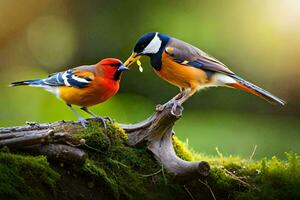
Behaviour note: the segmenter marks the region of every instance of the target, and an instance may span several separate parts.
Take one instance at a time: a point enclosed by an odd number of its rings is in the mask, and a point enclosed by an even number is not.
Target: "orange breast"
[[[163,51],[162,58],[162,65],[160,70],[158,71],[155,70],[158,76],[170,83],[178,87],[183,88],[196,88],[200,85],[204,85],[207,81],[207,76],[205,72],[203,70],[179,64],[173,61],[171,57]]]
[[[100,78],[96,78],[96,79],[92,81],[88,87],[84,88],[75,88],[71,87],[63,86],[59,88],[59,94],[60,98],[66,102],[66,103],[76,105],[83,107],[87,107],[95,105],[105,101],[115,95],[119,88],[119,82],[112,80],[107,80]]]

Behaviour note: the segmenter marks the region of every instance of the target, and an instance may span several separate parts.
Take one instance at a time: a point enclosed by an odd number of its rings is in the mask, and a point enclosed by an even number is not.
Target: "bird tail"
[[[238,76],[234,75],[232,76],[231,77],[237,82],[232,83],[228,83],[225,85],[227,85],[234,88],[242,90],[255,95],[271,103],[272,104],[276,104],[285,105],[286,103],[285,101],[279,98],[267,91],[245,80]]]
[[[40,79],[36,79],[34,80],[30,80],[22,81],[14,82],[9,85],[9,87],[23,86],[27,85],[30,86],[34,86],[38,87],[43,85],[43,81]]]

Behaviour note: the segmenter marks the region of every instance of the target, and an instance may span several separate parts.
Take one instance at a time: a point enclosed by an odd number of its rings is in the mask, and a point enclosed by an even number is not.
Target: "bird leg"
[[[82,107],[81,109],[91,115],[96,118],[99,118],[99,116],[94,113],[86,108],[87,107]],[[102,118],[111,122],[114,122],[114,120],[108,116],[106,116],[104,117]]]
[[[98,117],[96,114],[89,110],[85,107],[83,107],[79,108],[92,116],[96,118]]]
[[[81,125],[85,128],[86,128],[87,122],[84,118],[81,117],[77,111],[73,108],[71,104],[67,104],[67,105],[77,117],[80,122]]]
[[[115,121],[115,120],[108,116],[105,116],[104,119],[110,121],[108,122],[114,123]]]
[[[98,120],[100,120],[105,130],[107,127],[105,121],[106,117],[104,118],[97,115],[91,111],[86,108],[87,107],[83,107],[80,109],[91,115]]]
[[[181,98],[175,101],[174,102],[171,110],[171,114],[176,115],[175,113],[177,109],[178,106],[180,106],[194,94],[197,90],[195,89],[188,88],[184,90],[183,90]]]
[[[182,98],[182,97],[184,93],[185,88],[184,90],[184,88],[180,88],[180,93],[179,93],[170,100],[164,104],[162,105],[160,105],[160,104],[156,106],[156,111],[162,111],[169,105],[173,103],[174,105],[175,103],[178,99]]]

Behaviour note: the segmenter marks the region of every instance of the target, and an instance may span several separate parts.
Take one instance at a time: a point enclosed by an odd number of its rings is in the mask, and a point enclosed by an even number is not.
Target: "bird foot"
[[[99,116],[95,116],[94,118],[90,118],[87,120],[92,120],[101,121],[102,124],[104,129],[107,129],[106,121],[108,121],[112,123],[113,123],[116,121],[112,119],[108,116],[103,117]]]
[[[112,123],[115,123],[115,120],[109,117],[110,116],[105,116],[104,119]]]
[[[172,104],[173,104],[177,101],[173,99],[171,99],[171,100],[162,105],[160,104],[159,103],[156,107],[156,111],[162,112],[160,111],[162,111],[168,107]]]
[[[107,129],[107,126],[105,120],[107,120],[105,116],[104,118],[99,116],[98,116],[96,117],[95,118],[95,119],[101,121],[102,124],[104,129]]]
[[[178,101],[174,99],[172,99],[166,103],[162,105],[160,105],[160,104],[156,106],[156,111],[159,111],[160,112],[169,107],[171,107],[171,114],[177,117],[180,117],[182,112],[183,108],[179,102],[178,104]]]
[[[181,104],[178,103],[178,101],[174,101],[170,112],[171,112],[171,114],[179,118],[181,115],[183,110],[183,106],[182,108]]]
[[[88,121],[83,118],[79,118],[79,121],[81,125],[85,128],[87,128],[88,122]]]

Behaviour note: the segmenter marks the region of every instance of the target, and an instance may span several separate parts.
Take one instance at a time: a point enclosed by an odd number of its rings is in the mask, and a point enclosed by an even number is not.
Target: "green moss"
[[[220,195],[218,199],[219,199],[225,196],[230,196],[230,199],[264,199],[268,200],[283,199],[300,199],[300,157],[294,153],[286,153],[288,161],[280,160],[275,157],[269,160],[267,158],[260,161],[249,161],[236,156],[224,157],[216,157],[194,154],[196,160],[206,160],[211,164],[212,169],[208,178],[208,183],[212,188],[215,193]]]
[[[190,150],[188,148],[187,144],[182,142],[183,141],[181,141],[175,136],[173,136],[173,143],[174,149],[176,153],[178,156],[179,157],[184,160],[189,161],[193,161],[194,159],[194,157]]]
[[[77,140],[76,143],[80,143],[83,138],[85,142],[84,142],[87,147],[91,147],[91,148],[99,150],[101,152],[106,152],[110,146],[110,138],[105,134],[105,130],[102,127],[100,122],[96,122],[92,121],[87,128],[82,130],[83,131],[78,132],[75,134],[73,134],[73,139]]]
[[[96,181],[100,181],[103,182],[107,189],[109,189],[111,193],[112,194],[117,198],[119,198],[119,194],[116,182],[110,178],[108,176],[105,170],[101,167],[102,165],[92,160],[90,160],[88,159],[82,167],[82,171],[91,178],[91,180],[90,184],[94,185],[95,180]]]
[[[8,152],[0,152],[0,197],[10,197],[18,199],[41,199],[46,197],[45,190],[49,192],[50,190],[50,194],[55,195],[55,189],[56,183],[59,179],[59,174],[50,168],[48,163],[45,157],[41,156],[34,157],[32,156],[15,155]]]
[[[209,176],[205,179],[185,183],[185,188],[176,182],[165,172],[162,167],[145,148],[132,148],[127,145],[127,137],[124,131],[117,124],[107,123],[108,129],[103,129],[100,122],[92,121],[86,130],[74,126],[64,127],[73,132],[70,142],[74,144],[81,144],[80,148],[84,148],[88,155],[86,162],[82,165],[64,165],[61,171],[80,179],[84,183],[78,191],[70,188],[82,198],[89,199],[90,193],[101,190],[100,198],[108,197],[116,199],[174,199],[188,199],[187,189],[195,199],[212,199],[212,193],[219,199],[265,199],[269,200],[282,199],[300,199],[300,157],[293,153],[287,153],[287,161],[280,160],[275,157],[258,161],[251,161],[235,156],[224,157],[219,151],[217,156],[209,156],[197,153],[190,149],[187,144],[180,141],[177,137],[173,136],[173,145],[178,156],[185,160],[192,161],[204,160],[210,163],[211,169]],[[5,147],[0,153],[0,196],[18,198],[23,199],[45,197],[45,190],[55,195],[55,186],[59,177],[57,173],[50,168],[45,157],[40,156],[36,157],[11,154]]]
[[[152,176],[146,176],[158,171],[162,168],[145,148],[132,148],[127,145],[127,136],[123,129],[118,126],[117,124],[107,123],[107,130],[102,129],[98,122],[91,122],[87,129],[80,131],[74,133],[71,139],[74,144],[80,143],[80,140],[84,139],[85,143],[83,147],[85,147],[89,158],[82,167],[74,166],[73,170],[89,179],[90,186],[101,185],[106,188],[105,191],[117,199],[136,199],[147,193],[151,194],[148,187],[152,187],[152,182],[149,183],[149,179],[155,180],[156,186],[165,184],[162,172]],[[147,198],[151,199],[154,193]],[[163,192],[160,196],[165,195]],[[171,190],[167,188],[166,191]]]
[[[220,190],[231,190],[233,185],[234,180],[227,174],[226,174],[224,170],[220,168],[212,168],[212,169],[208,178],[209,182],[209,184],[214,186],[215,189]]]
[[[128,138],[128,137],[124,130],[116,123],[107,122],[107,132],[106,132],[111,139],[115,142],[127,142]]]
[[[117,123],[106,122],[107,126],[107,130],[102,127],[102,123],[98,121],[90,121],[88,127],[85,129],[72,129],[72,134],[70,139],[73,144],[80,144],[83,140],[86,147],[91,147],[100,151],[104,152],[106,151],[113,145],[126,143],[128,138],[126,134],[123,129],[116,124]]]

